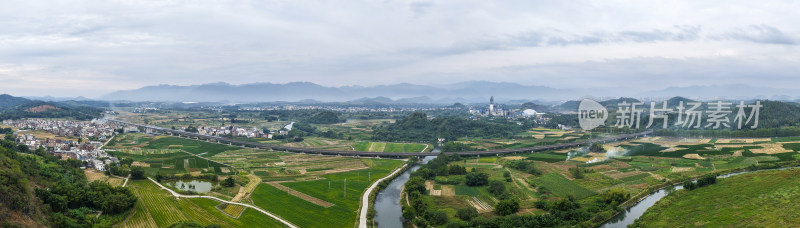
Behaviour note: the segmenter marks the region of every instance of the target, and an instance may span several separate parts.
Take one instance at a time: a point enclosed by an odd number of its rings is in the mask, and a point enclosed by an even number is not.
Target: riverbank
[[[390,174],[378,180],[374,183],[363,193],[362,198],[362,203],[357,214],[359,214],[359,228],[365,228],[369,227],[368,225],[373,218],[375,213],[373,211],[372,216],[368,216],[373,209],[375,196],[388,185],[390,181],[407,170],[412,165],[408,161],[400,167],[396,169]]]
[[[680,186],[685,182],[690,180],[694,181],[703,175],[699,175],[687,178],[669,181],[662,184],[652,186],[648,188],[648,190],[641,192],[619,205],[623,209],[618,211],[602,222],[600,227],[621,227],[618,225],[626,226],[633,223],[633,219],[629,219],[626,214],[629,213],[630,209],[638,205],[647,198],[668,188],[672,188]],[[800,167],[800,162],[794,160],[793,162],[779,163],[741,168],[732,169],[713,173],[722,178],[735,175],[760,171]],[[631,222],[626,224],[608,223],[613,220],[623,221],[623,219]],[[646,210],[641,212],[642,214],[646,212]],[[658,200],[651,203],[655,204]],[[635,217],[641,216],[641,214]]]
[[[748,226],[757,227],[794,227],[800,224],[800,219],[794,213],[800,209],[800,205],[793,203],[795,198],[800,197],[800,187],[798,183],[800,179],[800,170],[794,168],[786,169],[760,170],[720,179],[714,184],[689,191],[678,191],[665,197],[648,209],[646,213],[634,222],[633,227],[671,227],[686,226],[733,227]]]

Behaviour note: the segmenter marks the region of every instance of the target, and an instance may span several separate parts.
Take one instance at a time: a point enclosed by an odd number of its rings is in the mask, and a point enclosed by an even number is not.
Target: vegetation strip
[[[396,169],[388,175],[380,179],[375,182],[363,193],[361,203],[360,209],[359,224],[359,228],[367,228],[367,214],[369,206],[369,197],[372,191],[382,182],[388,178],[392,177],[401,171],[403,171],[407,164],[403,164],[402,166]]]

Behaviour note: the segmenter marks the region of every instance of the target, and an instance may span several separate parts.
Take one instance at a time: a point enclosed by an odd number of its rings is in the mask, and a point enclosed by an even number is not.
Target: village
[[[3,125],[19,129],[12,134],[17,143],[27,145],[30,150],[35,150],[39,148],[45,148],[53,155],[62,159],[74,159],[86,162],[86,168],[93,168],[99,171],[105,171],[110,164],[119,164],[119,159],[111,156],[102,148],[107,141],[116,134],[126,128],[121,125],[101,119],[96,119],[88,122],[84,121],[58,120],[50,119],[24,119],[20,120],[4,120]],[[46,132],[52,134],[52,137],[45,137],[35,132]],[[139,130],[134,128],[127,130]]]

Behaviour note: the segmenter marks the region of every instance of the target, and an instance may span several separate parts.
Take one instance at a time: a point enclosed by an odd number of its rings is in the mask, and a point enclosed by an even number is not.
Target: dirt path
[[[253,174],[248,174],[249,182],[244,186],[240,188],[238,194],[230,201],[235,202],[240,202],[242,198],[249,196],[254,190],[259,183],[263,180],[259,177]]]
[[[276,182],[267,182],[267,184],[289,193],[290,194],[298,197],[309,202],[313,203],[326,208],[333,206],[334,206],[334,204],[314,197],[298,191],[292,189],[282,185],[280,183]]]

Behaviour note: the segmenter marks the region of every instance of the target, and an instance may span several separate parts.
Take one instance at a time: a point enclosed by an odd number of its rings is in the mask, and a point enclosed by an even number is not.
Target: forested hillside
[[[78,168],[84,164],[76,160],[61,160],[51,155],[42,149],[31,151],[24,145],[19,145],[10,140],[10,135],[6,135],[5,139],[0,140],[0,226],[5,227],[109,227],[122,218],[136,202],[137,198],[129,189],[121,187],[113,187],[106,183],[97,181],[89,183],[82,169]],[[96,216],[102,211],[102,216]]]
[[[524,127],[506,120],[474,120],[466,118],[445,116],[428,119],[427,115],[421,112],[415,112],[406,117],[398,120],[395,123],[377,128],[374,133],[373,139],[383,141],[431,141],[440,138],[454,139],[464,137],[503,138],[508,138],[519,132],[523,131]]]

